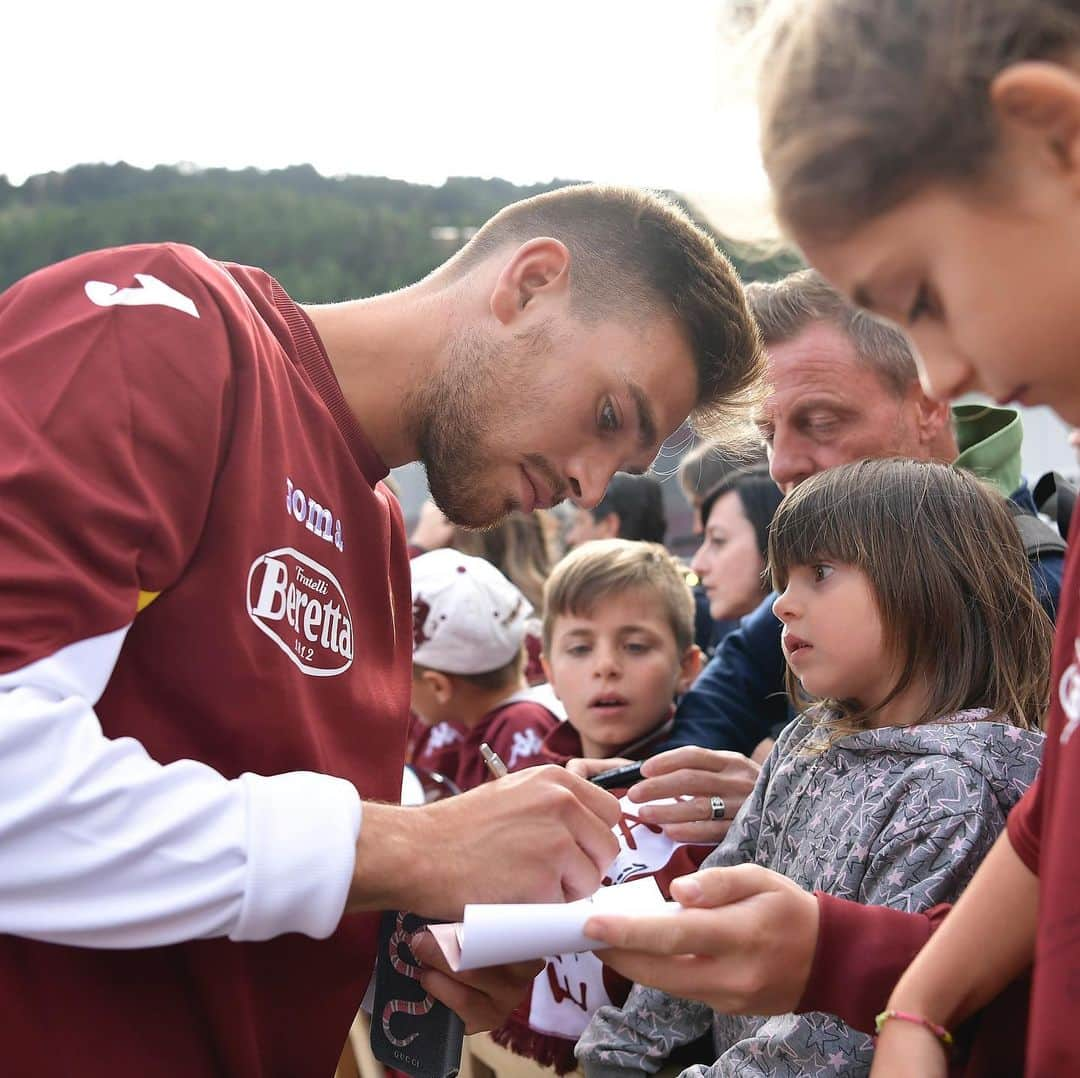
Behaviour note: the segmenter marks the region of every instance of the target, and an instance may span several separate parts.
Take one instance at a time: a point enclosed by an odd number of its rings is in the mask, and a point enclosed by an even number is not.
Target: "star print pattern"
[[[956,899],[1005,825],[1006,814],[1036,777],[1042,749],[1042,735],[987,720],[987,711],[965,711],[935,724],[862,731],[829,744],[813,710],[797,718],[782,734],[724,842],[703,862],[703,868],[754,862],[786,875],[808,890],[819,890],[851,900],[913,912]],[[818,1013],[761,1017],[716,1014],[705,1004],[676,999],[658,990],[636,984],[622,1009],[602,1006],[579,1041],[577,1051],[588,1078],[610,1078],[655,1072],[675,1049],[696,1040],[712,1026],[718,1059],[712,1064],[689,1067],[679,1078],[854,1078],[868,1075],[873,1051],[872,1038],[829,1015]]]

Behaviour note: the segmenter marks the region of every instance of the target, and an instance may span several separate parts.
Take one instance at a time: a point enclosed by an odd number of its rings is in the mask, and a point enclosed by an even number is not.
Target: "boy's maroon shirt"
[[[581,758],[583,754],[581,736],[571,722],[566,721],[550,733],[545,740],[543,751],[544,761],[564,766],[571,758]],[[671,732],[675,711],[672,706],[653,730],[618,750],[612,750],[613,758],[625,757],[636,760],[642,760],[655,753],[667,741]]]
[[[433,725],[427,724],[414,713],[410,714],[406,760],[416,768],[431,772],[436,772],[449,777],[456,768],[460,745],[467,731],[460,723],[445,720]]]
[[[435,772],[451,780],[460,791],[471,789],[493,778],[480,753],[480,745],[485,742],[506,765],[510,772],[548,762],[543,753],[544,740],[559,724],[560,720],[540,702],[529,698],[527,690],[513,696],[491,710],[471,729],[459,723],[445,720],[431,727],[415,716],[411,720],[410,736],[411,762],[420,771]]]
[[[449,775],[463,792],[493,778],[480,753],[480,745],[486,742],[511,772],[546,762],[542,752],[545,738],[560,725],[560,720],[540,702],[525,698],[527,693],[520,693],[492,709],[475,727],[465,728],[462,740],[455,746],[457,753],[454,773]]]
[[[6,588],[0,608],[0,672],[16,671],[73,643],[132,625],[97,710],[107,737],[135,737],[162,764],[184,758],[203,761],[227,776],[313,770],[349,779],[365,798],[399,801],[411,663],[409,571],[401,509],[380,483],[387,470],[354,420],[310,321],[273,279],[260,270],[217,264],[191,248],[170,244],[114,249],[81,256],[27,277],[0,298],[5,331],[0,344],[0,458],[9,477],[0,506],[0,564],[19,587]],[[289,933],[264,943],[234,943],[222,938],[130,951],[77,948],[0,935],[0,1004],[5,1074],[42,1073],[47,1060],[84,1075],[330,1075],[373,968],[378,916],[354,914],[324,941]],[[158,304],[116,306],[89,301],[88,282],[138,290],[137,274],[153,277],[199,312]],[[287,612],[289,586],[322,612],[306,621]],[[300,501],[330,512],[310,529]]]

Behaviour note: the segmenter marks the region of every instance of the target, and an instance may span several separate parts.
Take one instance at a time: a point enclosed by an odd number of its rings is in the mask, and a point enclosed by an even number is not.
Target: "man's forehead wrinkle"
[[[833,377],[857,365],[857,359],[852,345],[850,352],[816,347],[810,342],[801,342],[770,361],[770,395],[785,391],[792,381],[818,377]]]
[[[876,372],[869,371],[853,358],[849,360],[845,357],[805,355],[785,358],[785,365],[790,365],[785,377],[774,382],[770,395],[763,403],[761,412],[774,415],[782,403],[787,410],[792,410],[802,402],[811,400],[823,403],[840,403],[850,398],[853,393],[861,395],[866,389],[866,372],[876,378]]]
[[[845,415],[857,411],[850,402],[837,396],[816,395],[803,397],[793,403],[787,411],[786,417],[790,420],[799,421],[816,412],[826,412],[838,415]]]

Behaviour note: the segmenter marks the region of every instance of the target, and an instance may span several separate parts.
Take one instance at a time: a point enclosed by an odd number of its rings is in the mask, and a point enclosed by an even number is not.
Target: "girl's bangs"
[[[819,562],[832,562],[862,566],[863,556],[858,517],[867,507],[851,505],[851,498],[836,495],[827,484],[819,483],[803,494],[797,489],[782,503],[773,520],[770,531],[768,568],[772,575],[774,590],[783,591],[791,567],[815,564]]]

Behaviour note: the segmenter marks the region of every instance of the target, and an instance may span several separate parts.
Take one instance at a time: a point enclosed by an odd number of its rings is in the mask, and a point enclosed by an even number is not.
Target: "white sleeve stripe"
[[[135,738],[106,738],[92,707],[104,691],[126,634],[127,628],[75,643],[0,679],[0,931],[61,943],[95,947],[145,947],[216,935],[258,940],[291,930],[322,938],[332,932],[340,919],[352,878],[361,812],[356,788],[343,780],[304,771],[273,777],[247,775],[230,782],[209,766],[190,760],[158,765]]]
[[[58,698],[78,695],[94,706],[103,694],[131,624],[120,629],[73,643],[48,656],[17,670],[0,675],[0,691],[16,687],[35,687]]]

